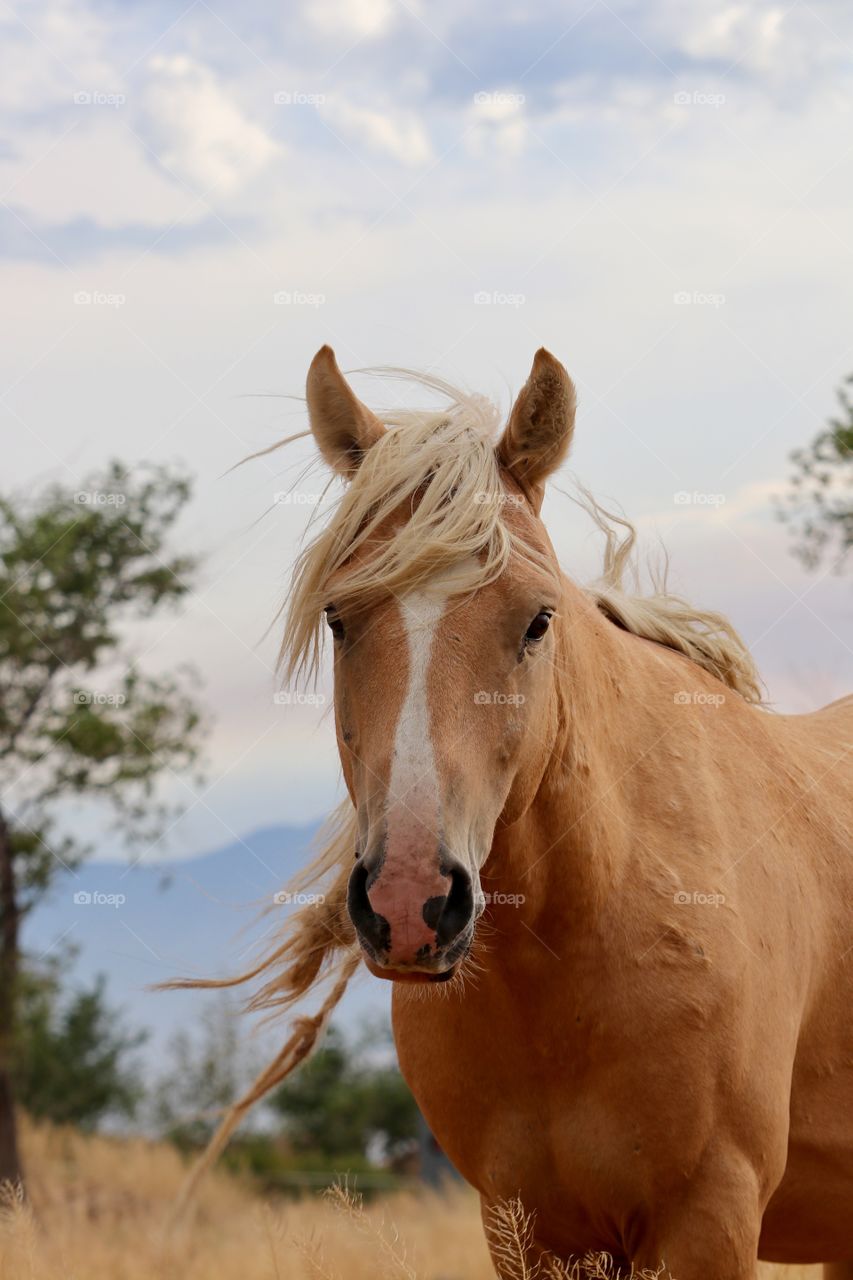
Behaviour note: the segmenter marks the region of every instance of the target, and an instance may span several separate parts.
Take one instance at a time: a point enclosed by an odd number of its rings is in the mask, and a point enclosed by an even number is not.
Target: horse
[[[567,457],[575,425],[576,389],[562,364],[541,348],[503,428],[496,407],[429,377],[424,381],[449,399],[446,409],[375,413],[356,397],[327,346],[310,365],[306,395],[311,432],[323,459],[346,484],[339,506],[297,561],[284,629],[283,661],[290,676],[317,671],[324,617],[334,646],[334,726],[348,795],[341,819],[309,877],[331,876],[324,907],[304,908],[287,938],[255,972],[268,975],[259,1004],[289,1005],[329,970],[340,974],[332,995],[253,1093],[269,1088],[310,1047],[357,966],[393,983],[392,1020],[400,1067],[431,1129],[457,1169],[480,1193],[484,1214],[516,1196],[531,1214],[537,1255],[564,1261],[601,1250],[623,1268],[649,1269],[682,1280],[752,1280],[759,1261],[823,1264],[832,1280],[853,1279],[853,775],[853,697],[806,715],[778,715],[764,706],[753,660],[728,620],[659,589],[642,599],[623,585],[635,531],[619,541],[599,506],[592,510],[608,537],[604,576],[583,588],[562,571],[540,516],[547,481]]]

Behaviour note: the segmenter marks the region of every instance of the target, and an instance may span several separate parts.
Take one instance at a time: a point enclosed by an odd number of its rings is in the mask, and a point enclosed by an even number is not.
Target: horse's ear
[[[311,429],[324,459],[335,471],[344,476],[352,476],[357,469],[366,451],[381,438],[385,430],[384,425],[354,394],[340,371],[331,348],[326,344],[317,353],[311,363],[307,377],[306,394]]]
[[[559,467],[567,455],[573,435],[576,405],[575,387],[565,368],[543,347],[535,355],[531,372],[513,407],[505,430],[497,447],[497,455],[500,465],[508,470],[530,497],[537,509],[541,505],[546,477]]]

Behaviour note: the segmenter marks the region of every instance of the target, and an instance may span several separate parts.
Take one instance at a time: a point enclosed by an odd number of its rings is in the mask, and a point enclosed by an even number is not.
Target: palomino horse
[[[298,563],[285,629],[284,665],[292,671],[315,665],[323,610],[334,638],[336,728],[351,815],[319,864],[335,878],[324,911],[305,909],[293,935],[274,955],[263,1003],[286,1003],[312,986],[323,962],[344,955],[346,969],[324,1017],[354,967],[354,934],[368,970],[394,982],[392,1021],[402,1070],[441,1146],[488,1206],[516,1196],[535,1214],[536,1245],[563,1260],[592,1250],[684,1280],[749,1280],[759,1260],[828,1263],[826,1275],[853,1278],[853,699],[798,717],[762,710],[751,660],[727,622],[665,594],[635,600],[618,588],[625,548],[609,542],[609,570],[599,590],[582,590],[561,572],[539,515],[546,479],[566,457],[573,431],[576,393],[563,366],[541,349],[497,443],[495,410],[480,398],[452,392],[447,412],[375,415],[355,398],[327,347],[312,362],[307,389],[311,429],[324,459],[348,482],[340,506]]]

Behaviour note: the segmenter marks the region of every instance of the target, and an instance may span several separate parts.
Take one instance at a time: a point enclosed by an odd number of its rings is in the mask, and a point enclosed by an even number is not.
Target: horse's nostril
[[[390,944],[390,926],[387,920],[373,910],[368,897],[367,884],[371,874],[363,860],[356,862],[348,883],[347,904],[350,916],[359,933],[375,952],[386,951]]]
[[[437,931],[442,914],[448,902],[448,895],[437,895],[428,899],[423,907],[423,918],[428,927]]]
[[[451,890],[445,899],[431,899],[430,902],[443,902],[435,923],[436,937],[439,947],[445,947],[454,941],[469,925],[473,916],[474,906],[472,880],[468,872],[461,866],[455,866],[451,871]],[[424,908],[424,919],[428,919]]]

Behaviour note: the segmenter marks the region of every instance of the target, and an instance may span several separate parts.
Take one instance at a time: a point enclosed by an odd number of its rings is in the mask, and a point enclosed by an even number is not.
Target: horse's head
[[[563,590],[556,560],[539,515],[546,478],[567,454],[573,427],[576,393],[567,372],[546,350],[540,350],[498,442],[492,438],[496,411],[480,399],[458,397],[447,412],[388,414],[382,422],[354,396],[327,347],[313,361],[306,386],[311,428],[325,460],[350,482],[333,521],[304,556],[297,575],[290,650],[306,652],[305,615],[324,611],[334,639],[336,729],[345,780],[358,816],[359,837],[348,892],[348,909],[371,971],[383,977],[424,981],[449,978],[468,951],[483,903],[478,874],[488,856],[497,822],[514,822],[529,806],[542,779],[559,724],[554,661]]]

